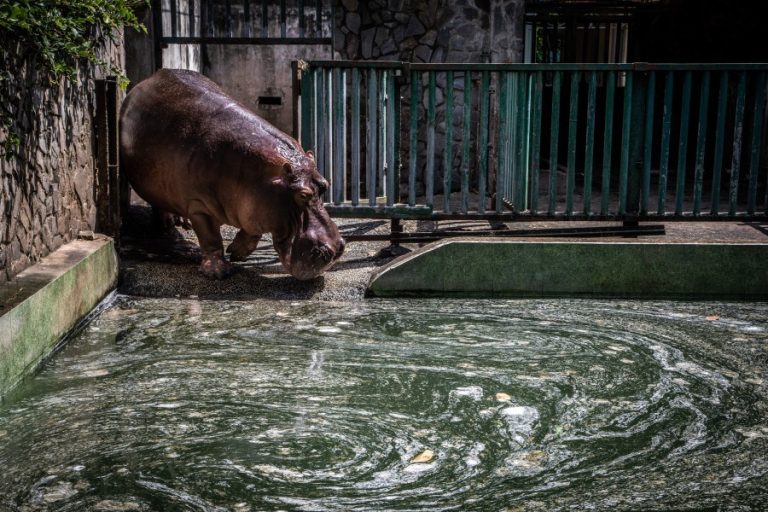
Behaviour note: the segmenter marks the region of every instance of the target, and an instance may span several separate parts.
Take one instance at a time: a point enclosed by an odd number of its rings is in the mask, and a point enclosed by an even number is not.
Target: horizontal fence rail
[[[153,0],[153,10],[155,18],[155,26],[160,28],[157,41],[163,44],[330,44],[332,40],[333,1],[329,0]]]
[[[298,133],[303,146],[316,152],[319,171],[332,183],[325,197],[331,212],[338,215],[403,218],[484,217],[585,220],[698,220],[766,218],[768,214],[768,177],[764,136],[767,64],[418,64],[395,62],[323,61],[297,64],[300,70]]]

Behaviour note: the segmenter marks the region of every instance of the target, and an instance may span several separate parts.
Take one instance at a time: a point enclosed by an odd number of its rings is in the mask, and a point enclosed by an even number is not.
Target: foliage
[[[108,40],[115,41],[123,26],[129,26],[141,31],[147,31],[138,21],[134,13],[136,7],[147,4],[149,0],[1,0],[0,5],[0,61],[7,66],[10,61],[10,55],[1,55],[6,52],[11,53],[18,44],[24,54],[29,57],[38,70],[47,76],[50,83],[55,84],[63,77],[76,79],[78,61],[84,59],[118,76],[123,87],[128,83],[123,71],[99,58],[97,49]],[[8,86],[5,82],[13,80],[12,70],[0,70],[0,129],[8,134],[2,146],[6,157],[10,157],[11,149],[19,143],[19,136],[12,129],[13,112],[9,110]]]

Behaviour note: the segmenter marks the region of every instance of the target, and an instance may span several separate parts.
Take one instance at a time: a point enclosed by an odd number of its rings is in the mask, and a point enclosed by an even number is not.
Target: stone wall
[[[13,74],[0,82],[0,87],[5,88],[4,96],[12,98],[10,109],[14,117],[15,129],[23,138],[16,155],[9,160],[0,159],[0,282],[11,279],[22,270],[65,243],[77,237],[80,230],[94,230],[96,213],[94,194],[95,139],[93,118],[95,108],[94,79],[102,77],[102,71],[87,63],[79,66],[76,80],[62,79],[58,85],[50,85],[49,77],[39,73],[20,48],[0,48],[0,69],[13,70]],[[100,51],[102,59],[115,64],[121,63],[122,49],[119,42],[107,46]],[[0,130],[0,144],[8,135]]]
[[[341,0],[337,9],[337,29],[334,39],[335,50],[342,59],[355,60],[397,60],[411,62],[520,62],[522,57],[524,0]]]

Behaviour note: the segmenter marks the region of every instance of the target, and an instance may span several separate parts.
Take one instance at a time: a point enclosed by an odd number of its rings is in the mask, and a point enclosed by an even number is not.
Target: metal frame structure
[[[580,220],[636,222],[665,220],[716,221],[768,220],[768,172],[759,166],[764,144],[767,64],[418,64],[399,62],[319,61],[299,64],[300,110],[297,132],[304,147],[316,150],[319,169],[331,183],[326,206],[336,216],[402,219],[481,219],[495,221]],[[436,203],[436,186],[448,192]],[[399,184],[408,185],[404,197],[399,196]],[[422,178],[424,191],[417,191],[417,177]],[[471,188],[480,199],[471,204]],[[562,123],[567,127],[567,134],[558,133]]]

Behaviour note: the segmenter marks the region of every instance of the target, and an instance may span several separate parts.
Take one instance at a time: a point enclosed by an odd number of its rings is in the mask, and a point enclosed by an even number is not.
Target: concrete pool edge
[[[514,297],[572,297],[577,296],[646,299],[682,298],[698,300],[707,299],[767,300],[768,294],[768,244],[754,243],[682,243],[566,241],[456,238],[433,243],[396,259],[376,271],[371,277],[366,292],[367,297],[425,297],[429,296]]]
[[[68,243],[44,258],[40,262],[17,275],[12,281],[0,285],[0,400],[54,350],[59,340],[73,328],[117,285],[118,261],[113,239],[104,237],[93,241],[79,240]]]

